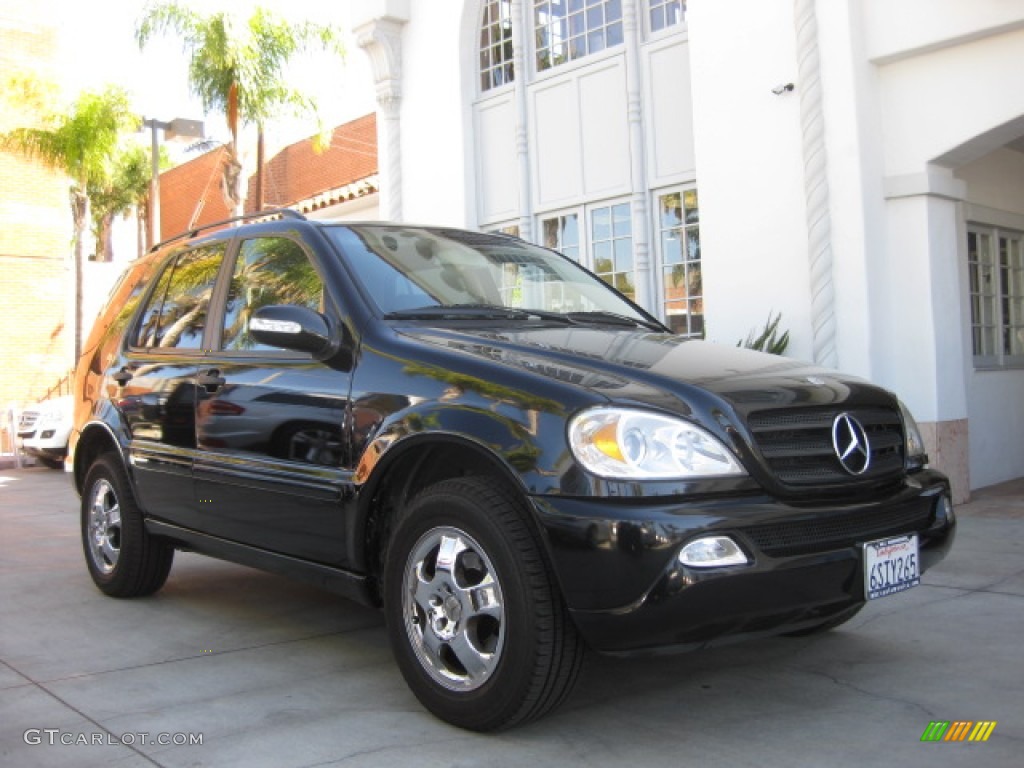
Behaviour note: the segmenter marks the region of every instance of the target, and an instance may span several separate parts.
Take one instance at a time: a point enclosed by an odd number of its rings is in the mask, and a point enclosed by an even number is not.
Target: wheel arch
[[[90,467],[100,455],[110,452],[116,453],[127,470],[128,466],[124,449],[110,426],[103,422],[92,422],[84,427],[75,446],[73,457],[73,477],[76,490],[81,494],[86,475]],[[128,471],[129,479],[132,474]]]
[[[522,498],[529,513],[527,523],[540,533],[532,514],[532,506],[527,500],[528,490],[520,474],[488,447],[463,436],[434,433],[409,437],[392,446],[381,455],[370,476],[360,489],[359,512],[352,541],[357,549],[353,554],[358,567],[371,575],[377,598],[379,594],[378,585],[392,520],[399,509],[424,488],[447,479],[474,475],[491,478]]]

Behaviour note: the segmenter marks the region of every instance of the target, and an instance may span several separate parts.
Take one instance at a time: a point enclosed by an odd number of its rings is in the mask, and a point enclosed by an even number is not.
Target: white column
[[[961,249],[965,243],[958,208],[966,193],[966,185],[946,169],[932,167],[921,173],[885,178],[884,183],[886,202],[887,256],[884,266],[873,275],[872,308],[876,381],[899,395],[910,407],[922,430],[932,465],[947,473],[952,480],[955,502],[965,501],[969,487],[966,376],[963,360],[971,358],[964,329],[965,315],[961,292],[961,272],[965,259]]]
[[[528,47],[526,43],[533,28],[532,21],[532,3],[521,0],[512,0],[511,7],[513,52],[515,121],[515,146],[517,165],[519,209],[519,236],[527,241],[533,241],[533,213],[528,118],[527,74],[530,66],[526,57]]]
[[[377,103],[378,166],[381,180],[380,205],[381,217],[391,221],[401,221],[403,217],[402,200],[401,122],[401,89],[402,71],[401,67],[402,31],[405,20],[392,17],[381,17],[362,24],[354,29],[358,44],[369,55],[375,83]]]
[[[800,118],[802,138],[811,299],[811,315],[814,361],[828,367],[837,368],[835,305],[829,184],[820,70],[819,46],[815,0],[795,0],[794,12],[798,63],[797,87],[800,95]]]
[[[631,161],[631,202],[632,214],[634,263],[636,275],[635,302],[656,316],[661,316],[661,309],[653,305],[656,298],[650,258],[649,233],[649,194],[646,170],[646,144],[642,105],[642,75],[637,0],[624,0],[623,5],[623,19],[627,100],[627,116]]]

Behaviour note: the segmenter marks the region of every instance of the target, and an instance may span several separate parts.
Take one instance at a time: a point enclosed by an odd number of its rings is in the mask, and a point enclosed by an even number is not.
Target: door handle
[[[221,387],[226,383],[226,379],[220,375],[219,369],[212,369],[198,374],[197,383],[201,386],[205,388],[208,393],[212,393]]]

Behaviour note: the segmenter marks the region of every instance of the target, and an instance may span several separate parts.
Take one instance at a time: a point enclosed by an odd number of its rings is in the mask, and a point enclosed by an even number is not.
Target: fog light
[[[740,548],[731,538],[724,536],[710,536],[697,539],[687,544],[680,552],[678,558],[679,562],[688,567],[705,568],[747,564],[749,560]]]
[[[950,498],[944,494],[936,501],[935,516],[937,521],[945,518],[951,524],[955,523],[955,515],[953,505]]]

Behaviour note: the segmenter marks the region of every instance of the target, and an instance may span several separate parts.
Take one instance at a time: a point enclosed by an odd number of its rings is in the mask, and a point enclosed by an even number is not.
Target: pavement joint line
[[[228,650],[197,654],[133,665],[80,673],[46,680],[46,684],[62,683],[84,678],[94,677],[173,664],[196,659],[209,658],[241,652],[281,646],[334,636],[339,636],[376,627],[377,625],[368,626],[311,635],[297,638],[235,648]],[[36,685],[40,683],[26,676],[14,667],[9,667],[15,672]],[[0,663],[7,664],[0,659]]]
[[[1024,595],[1013,593],[1000,592],[994,588],[1011,580],[1018,577],[1024,576],[1024,570],[1022,570],[998,579],[995,581],[975,587],[960,587],[952,585],[934,584],[924,584],[920,585],[936,589],[961,592],[962,594],[952,596],[948,599],[959,599],[974,594],[1003,594],[1018,597],[1024,597]]]
[[[3,665],[21,677],[29,681],[31,685],[79,716],[112,739],[118,742],[117,746],[122,746],[140,757],[157,768],[167,768],[164,764],[154,760],[151,756],[140,750],[133,744],[124,744],[118,735],[84,712],[49,689],[45,684],[35,680],[5,660],[0,660]]]
[[[850,681],[845,680],[824,671],[808,669],[800,669],[787,665],[787,669],[797,674],[803,674],[815,677],[819,677],[829,680],[837,686],[853,691],[874,700],[898,704],[921,711],[931,719],[936,719],[937,715],[926,707],[916,702],[893,696],[889,696],[863,688]]]
[[[352,760],[389,752],[399,750],[419,749],[423,747],[441,744],[451,744],[456,741],[470,742],[473,738],[456,738],[449,737],[420,742],[414,745],[394,744],[357,751],[339,758],[304,765],[296,768],[325,768],[329,766],[336,766],[345,764]]]

